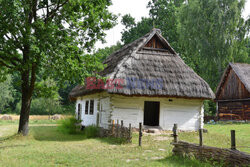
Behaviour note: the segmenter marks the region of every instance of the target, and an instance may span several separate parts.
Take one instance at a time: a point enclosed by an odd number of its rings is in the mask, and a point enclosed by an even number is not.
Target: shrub
[[[76,134],[80,132],[81,131],[77,129],[77,124],[81,122],[73,117],[69,117],[71,118],[68,118],[61,120],[58,121],[59,127],[58,125],[58,130],[62,132],[62,133],[71,134]]]
[[[99,128],[96,126],[89,126],[85,128],[83,132],[83,133],[86,138],[93,138],[98,137],[99,133]]]
[[[37,99],[33,99],[31,103],[30,112],[31,115],[48,115],[60,114],[64,113],[64,111],[58,100],[56,100],[49,98],[35,98]],[[21,102],[19,102],[16,107],[16,113],[20,113],[21,106]]]

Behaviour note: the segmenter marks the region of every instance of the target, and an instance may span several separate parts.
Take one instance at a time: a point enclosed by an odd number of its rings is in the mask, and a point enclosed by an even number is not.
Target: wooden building
[[[88,126],[88,125],[97,124],[102,127],[107,128],[110,124],[112,120],[123,120],[124,126],[128,126],[130,122],[133,127],[138,127],[140,121],[144,126],[157,127],[166,130],[171,130],[174,123],[178,123],[178,128],[182,130],[196,130],[203,127],[203,101],[206,99],[214,99],[215,95],[206,82],[189,67],[184,62],[181,58],[168,43],[165,38],[163,38],[159,29],[154,29],[142,37],[129,44],[112,54],[103,62],[106,66],[104,70],[99,73],[101,76],[113,79],[114,82],[119,81],[119,88],[117,87],[89,89],[88,84],[76,86],[69,94],[70,99],[76,101],[76,114],[78,118],[82,120],[82,124]],[[116,86],[118,83],[114,83]]]
[[[226,69],[217,88],[215,101],[217,102],[217,111],[219,118],[219,120],[250,120],[250,64],[234,63],[230,63]]]

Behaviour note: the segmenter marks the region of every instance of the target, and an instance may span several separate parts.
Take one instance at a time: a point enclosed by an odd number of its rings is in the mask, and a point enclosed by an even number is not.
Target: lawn
[[[18,122],[14,121],[0,121],[0,166],[99,166],[97,167],[106,166],[174,166],[172,167],[181,166],[212,166],[207,163],[202,163],[194,159],[185,159],[173,156],[171,150],[172,150],[170,132],[160,136],[150,135],[143,135],[142,147],[138,147],[138,133],[133,133],[133,140],[132,144],[120,144],[116,139],[105,138],[87,139],[81,135],[69,135],[63,134],[57,130],[56,121],[42,120],[37,121],[31,121],[30,128],[30,135],[25,137],[14,135],[17,129]],[[241,146],[250,146],[250,124],[238,124],[236,125],[205,125],[209,132],[210,133],[204,134],[204,141],[206,145],[230,148],[230,129],[236,129],[237,145]],[[183,132],[179,134],[179,138],[186,141],[198,143],[198,135],[194,132]],[[241,151],[250,152],[250,148],[239,148]]]

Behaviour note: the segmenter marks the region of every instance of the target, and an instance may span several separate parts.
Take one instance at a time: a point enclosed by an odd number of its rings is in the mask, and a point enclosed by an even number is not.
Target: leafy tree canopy
[[[13,95],[14,97],[15,92],[12,86],[12,79],[10,75],[7,75],[5,80],[4,82],[0,82],[0,93],[1,91],[0,96],[0,113],[4,112],[4,108],[5,110],[7,106],[8,108],[9,103],[13,101],[14,100]]]
[[[26,135],[28,132],[29,111],[32,97],[34,91],[37,75],[38,74],[42,75],[44,80],[49,76],[62,84],[65,80],[79,82],[83,82],[85,77],[94,74],[93,71],[97,71],[102,69],[102,64],[97,62],[97,59],[92,56],[83,54],[91,50],[97,40],[102,40],[105,35],[104,30],[110,29],[115,23],[116,17],[109,12],[107,8],[111,4],[111,0],[99,0],[97,1],[89,0],[24,0],[0,0],[0,69],[1,73],[13,73],[18,72],[21,79],[22,102],[19,131]]]

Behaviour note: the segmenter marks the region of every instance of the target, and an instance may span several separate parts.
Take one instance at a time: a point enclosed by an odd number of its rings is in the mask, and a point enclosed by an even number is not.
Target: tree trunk
[[[28,135],[29,129],[28,127],[29,121],[30,108],[32,99],[32,94],[33,94],[36,77],[36,73],[35,75],[36,69],[36,64],[33,63],[32,65],[32,69],[30,71],[29,69],[23,71],[22,74],[22,103],[19,122],[19,127],[18,131],[19,135],[21,132],[24,136]],[[30,72],[31,71],[31,78],[30,76]]]
[[[21,134],[25,136],[28,135],[29,130],[28,126],[29,122],[30,106],[31,102],[31,97],[27,97],[29,96],[24,94],[22,96],[22,104],[20,116],[19,125],[18,133],[23,133]]]
[[[22,72],[22,98],[21,109],[19,122],[19,126],[18,133],[22,133],[24,136],[28,135],[29,129],[28,130],[29,116],[30,110],[31,98],[29,82],[29,70],[26,70]]]

